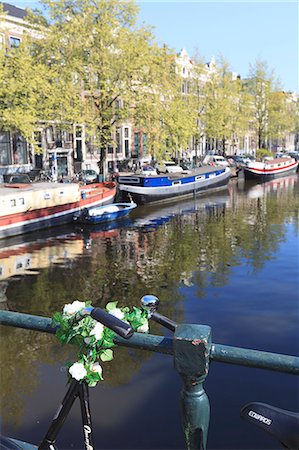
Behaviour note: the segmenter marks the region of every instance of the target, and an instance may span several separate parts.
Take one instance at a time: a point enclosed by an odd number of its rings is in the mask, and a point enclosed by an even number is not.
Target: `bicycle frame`
[[[81,384],[77,380],[72,380],[68,390],[52,421],[52,422],[44,438],[38,448],[38,450],[58,450],[55,445],[57,437],[69,413],[76,398],[79,397],[82,417],[82,427],[84,439],[84,450],[90,450],[94,449],[94,443],[90,410],[88,385],[84,380]]]

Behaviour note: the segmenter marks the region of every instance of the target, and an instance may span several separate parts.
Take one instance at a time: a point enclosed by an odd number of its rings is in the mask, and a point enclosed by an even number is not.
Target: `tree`
[[[294,101],[291,95],[282,91],[276,92],[275,91],[270,93],[269,98],[269,102],[268,125],[267,130],[269,139],[274,140],[278,140],[282,141],[285,137],[288,132],[295,131],[296,113],[296,101]]]
[[[113,144],[113,134],[123,120],[133,117],[135,124],[142,124],[142,117],[145,111],[150,111],[151,117],[155,115],[154,108],[149,102],[149,92],[151,100],[155,94],[157,104],[163,84],[164,73],[161,69],[162,53],[152,41],[153,37],[149,28],[136,26],[138,9],[133,1],[105,0],[75,0],[71,2],[64,0],[57,2],[50,0],[43,0],[49,19],[47,31],[35,44],[35,56],[50,66],[53,76],[54,91],[52,99],[46,98],[45,102],[49,105],[47,119],[69,121],[73,123],[85,123],[87,136],[95,136],[95,143],[101,152],[102,170],[108,144]]]
[[[256,131],[258,148],[263,148],[267,147],[268,140],[269,112],[269,105],[270,93],[272,92],[275,80],[274,79],[274,73],[269,71],[266,61],[258,60],[252,65],[250,65],[248,82],[247,87],[252,99],[253,125]]]
[[[27,44],[26,39],[24,39],[19,47],[10,49],[8,53],[0,52],[0,128],[5,131],[18,132],[24,136],[30,143],[33,139],[33,133],[36,128],[36,124],[41,110],[41,101],[40,92],[47,92],[45,73],[45,67],[34,59]]]
[[[229,64],[222,58],[221,58],[216,70],[210,74],[208,81],[204,85],[203,89],[205,98],[205,104],[203,118],[205,131],[208,137],[222,142],[222,152],[225,153],[227,142],[232,141],[237,137],[244,134],[248,127],[248,101],[243,90],[242,84],[239,78],[234,76],[230,69]]]

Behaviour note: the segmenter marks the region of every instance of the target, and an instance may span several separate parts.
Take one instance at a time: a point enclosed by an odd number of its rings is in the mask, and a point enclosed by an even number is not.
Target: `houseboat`
[[[298,167],[298,162],[296,159],[289,157],[283,157],[266,160],[259,162],[257,161],[248,163],[243,169],[245,179],[254,179],[263,181],[267,181],[276,178],[289,175],[296,172]]]
[[[72,222],[74,214],[79,212],[84,208],[88,208],[113,203],[116,193],[116,184],[112,182],[104,182],[81,186],[77,183],[41,183],[19,184],[4,184],[0,185],[0,238],[5,238],[11,236],[67,223]]]
[[[169,201],[181,197],[191,196],[197,193],[202,193],[216,191],[227,186],[231,175],[229,167],[213,166],[204,166],[199,168],[175,173],[169,173],[153,175],[136,174],[128,175],[118,175],[117,180],[119,193],[124,200],[131,196],[134,202],[138,204],[145,204],[151,202]]]

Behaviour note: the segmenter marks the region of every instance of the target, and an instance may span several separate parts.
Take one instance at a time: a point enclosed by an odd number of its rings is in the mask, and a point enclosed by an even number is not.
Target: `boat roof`
[[[40,182],[42,183],[14,184],[0,184],[0,197],[10,195],[14,195],[18,193],[38,192],[39,191],[48,190],[46,191],[59,189],[68,190],[74,190],[75,186],[77,190],[79,185],[75,183],[64,183],[62,184],[58,183],[54,183]]]
[[[199,167],[194,169],[184,170],[181,172],[166,173],[162,173],[155,175],[140,174],[134,173],[130,173],[123,176],[130,176],[135,177],[137,176],[141,178],[156,178],[167,177],[170,179],[186,178],[191,176],[214,172],[218,170],[223,170],[226,168],[222,166],[213,166],[207,165],[205,166]]]
[[[265,164],[276,164],[289,161],[293,158],[289,157],[282,157],[280,158],[274,158],[270,160],[264,160]]]

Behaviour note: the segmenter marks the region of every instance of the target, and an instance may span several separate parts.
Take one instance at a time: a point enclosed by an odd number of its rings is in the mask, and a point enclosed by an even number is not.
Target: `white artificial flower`
[[[97,362],[96,362],[92,364],[91,363],[90,370],[93,372],[97,372],[101,377],[102,373],[102,369],[101,365]]]
[[[69,372],[73,378],[74,378],[78,381],[79,381],[84,378],[87,374],[87,372],[83,364],[81,363],[76,362],[69,368]]]
[[[75,301],[74,302],[70,304],[66,304],[63,309],[63,314],[66,315],[72,315],[76,313],[82,309],[85,308],[85,302]]]
[[[146,333],[149,331],[149,325],[147,321],[146,323],[145,323],[137,328],[137,332]]]
[[[121,320],[124,318],[124,313],[120,310],[122,309],[116,308],[111,310],[110,309],[109,313],[114,316]]]
[[[98,322],[97,322],[93,329],[91,330],[90,335],[91,336],[95,335],[96,340],[100,340],[102,338],[104,330],[104,325]]]

